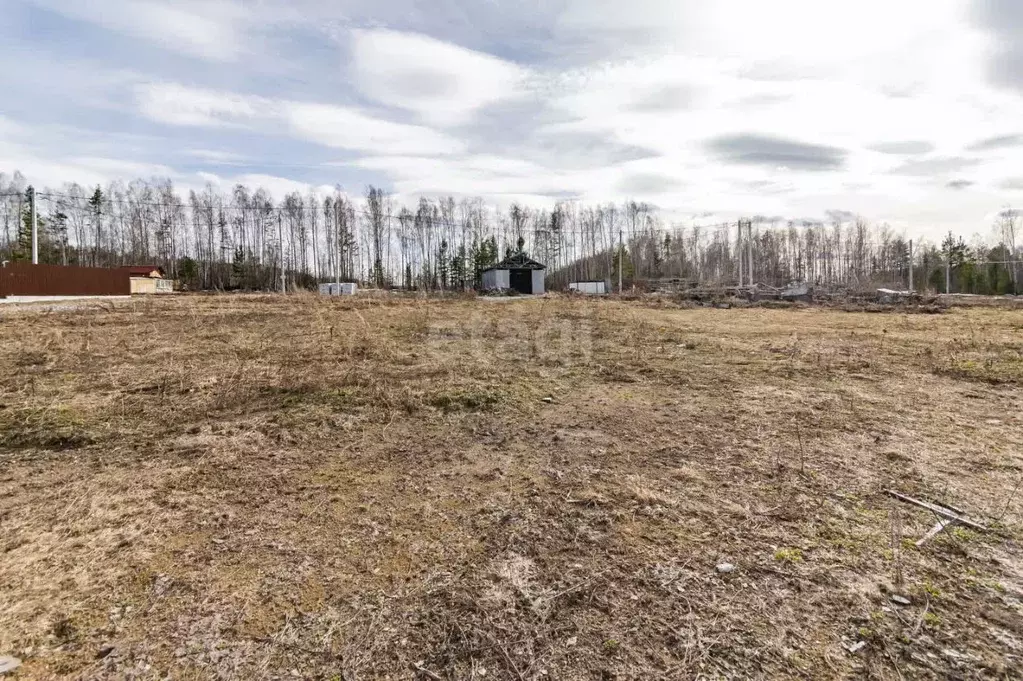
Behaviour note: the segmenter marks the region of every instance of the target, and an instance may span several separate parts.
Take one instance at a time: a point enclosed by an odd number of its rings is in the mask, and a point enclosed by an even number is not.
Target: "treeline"
[[[512,205],[508,211],[494,211],[480,199],[421,199],[413,206],[400,205],[379,189],[370,187],[364,196],[352,197],[339,189],[327,195],[291,193],[276,199],[263,189],[237,185],[229,194],[210,187],[183,195],[168,181],[136,181],[86,188],[76,184],[36,190],[41,262],[98,266],[157,264],[190,289],[294,289],[329,280],[356,281],[364,285],[431,291],[469,289],[478,285],[482,270],[520,249],[548,266],[549,287],[558,288],[579,280],[619,280],[619,267],[625,285],[662,279],[709,285],[737,283],[740,249],[746,274],[751,251],[753,281],[778,287],[797,280],[824,286],[907,286],[912,265],[916,288],[944,291],[947,275],[953,291],[977,293],[1022,293],[1017,211],[1003,210],[988,242],[967,243],[951,233],[940,244],[916,243],[911,264],[909,240],[887,227],[857,219],[816,222],[753,218],[740,243],[736,224],[702,225],[666,224],[651,205],[633,202],[587,206],[565,201],[548,210]],[[27,260],[30,256],[29,186],[23,175],[0,175],[0,260]]]

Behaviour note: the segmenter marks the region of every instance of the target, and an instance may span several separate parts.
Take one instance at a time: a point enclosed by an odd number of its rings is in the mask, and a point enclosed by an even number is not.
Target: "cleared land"
[[[0,652],[23,659],[15,678],[627,679],[632,678],[1019,678],[1023,673],[1023,489],[1023,311],[959,307],[940,315],[851,313],[824,309],[681,309],[671,304],[555,299],[513,302],[324,300],[308,297],[212,296],[160,299],[66,311],[12,311],[0,318]],[[985,534],[958,528],[917,549],[911,544],[934,523],[934,516],[885,496],[887,488],[958,506],[996,530]],[[910,606],[891,602],[895,589],[909,597]]]

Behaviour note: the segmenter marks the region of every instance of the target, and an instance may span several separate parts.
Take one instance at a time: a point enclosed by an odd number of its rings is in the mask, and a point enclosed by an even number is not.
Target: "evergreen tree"
[[[986,258],[989,262],[986,274],[988,282],[988,294],[997,295],[1010,294],[1014,293],[1011,266],[1001,263],[1009,263],[1012,259],[1012,255],[1007,246],[1001,244],[987,251]]]
[[[47,242],[48,248],[53,253],[47,259],[51,261],[59,261],[63,265],[68,265],[68,238],[67,215],[59,210],[50,217]]]
[[[446,239],[442,239],[437,255],[438,269],[438,273],[440,277],[441,289],[446,290],[449,285],[449,262],[448,253],[449,247]]]
[[[385,275],[383,263],[384,241],[384,197],[383,190],[370,186],[367,193],[367,205],[369,210],[371,235],[373,246],[373,261],[371,277],[377,288],[384,288],[385,282]]]
[[[473,288],[478,288],[480,284],[481,272],[481,254],[482,246],[474,236],[469,251],[469,263],[471,264],[472,278],[472,282]]]
[[[483,268],[485,269],[497,263],[498,253],[497,237],[492,235],[486,242],[485,257],[483,264]]]
[[[628,254],[628,250],[623,245],[620,249],[616,246],[613,258],[613,272],[617,278],[619,267],[619,263],[624,261],[624,266],[622,270],[622,279],[627,282],[635,276],[634,267],[631,259]]]
[[[31,199],[33,189],[30,185],[26,191],[21,218],[18,226],[16,243],[12,252],[12,260],[16,262],[31,262],[32,256],[32,224]],[[43,233],[47,222],[37,214],[37,246],[39,250],[40,262],[45,262],[49,259],[43,256],[44,249],[47,245]]]
[[[497,263],[497,256],[499,251],[497,241],[495,236],[491,236],[479,242],[474,238],[470,255],[473,266],[473,279],[475,288],[479,288],[482,282],[482,271]]]
[[[961,237],[956,238],[950,231],[942,242],[942,252],[952,271],[951,274],[953,290],[965,291],[964,282],[969,281],[972,285],[973,274],[972,269],[968,271],[965,267],[969,259],[969,248]]]
[[[192,258],[187,256],[182,258],[178,269],[180,278],[185,287],[191,289],[198,288],[199,280],[199,270],[198,263]]]
[[[105,198],[98,185],[89,201],[90,212],[92,216],[95,238],[92,262],[93,266],[99,266],[99,257],[102,241],[102,209]]]
[[[561,263],[561,257],[563,233],[563,229],[565,221],[564,209],[562,204],[558,204],[552,212],[550,222],[550,234],[549,257],[554,268],[557,268]]]
[[[239,288],[244,287],[245,281],[245,249],[240,245],[235,248],[232,261],[231,280],[230,285],[235,288]]]
[[[459,246],[457,253],[451,260],[451,274],[453,285],[463,290],[466,288],[466,250],[464,244]]]

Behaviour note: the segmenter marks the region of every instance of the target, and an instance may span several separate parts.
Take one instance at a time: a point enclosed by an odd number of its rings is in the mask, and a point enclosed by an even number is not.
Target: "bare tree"
[[[372,244],[372,272],[371,277],[377,288],[383,288],[385,279],[383,262],[385,218],[384,213],[384,197],[383,190],[370,186],[367,195],[367,203],[369,215]]]
[[[1000,239],[1007,249],[1011,262],[1009,269],[1014,293],[1019,293],[1021,289],[1019,272],[1021,255],[1017,248],[1017,235],[1020,217],[1020,211],[1007,207],[1000,213],[997,226]]]

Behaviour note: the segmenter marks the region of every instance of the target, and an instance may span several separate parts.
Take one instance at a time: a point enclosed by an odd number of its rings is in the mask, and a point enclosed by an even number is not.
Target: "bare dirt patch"
[[[473,301],[324,300],[303,296],[210,296],[154,300],[138,305],[18,314],[0,328],[0,512],[0,653],[22,659],[16,678],[624,679],[633,678],[1014,678],[1023,674],[1023,571],[1019,549],[1023,466],[1023,390],[1018,312],[993,308],[954,308],[941,315],[870,314],[811,308],[677,309],[643,307],[626,302],[550,298],[501,306]],[[990,534],[957,529],[917,549],[913,545],[935,518],[884,495],[885,488],[957,505],[996,530]],[[910,605],[891,602],[896,590]]]

